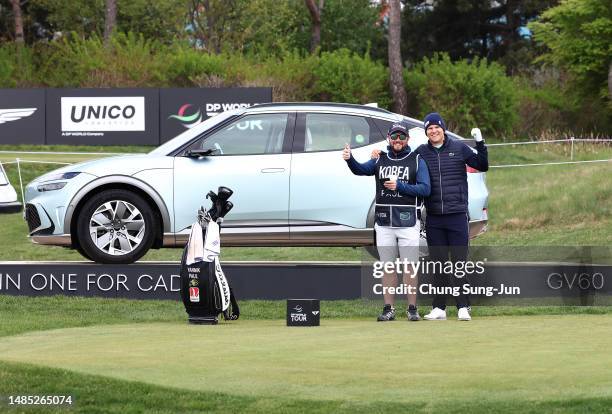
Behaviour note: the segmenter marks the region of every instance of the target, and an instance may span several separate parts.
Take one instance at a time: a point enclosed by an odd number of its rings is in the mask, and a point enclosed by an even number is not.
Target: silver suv
[[[235,207],[228,215],[222,229],[222,243],[226,246],[367,246],[373,243],[373,209],[375,190],[374,178],[352,175],[341,155],[344,143],[350,143],[355,158],[362,162],[369,159],[372,149],[386,149],[385,133],[393,122],[403,121],[412,127],[409,144],[414,148],[426,141],[421,121],[369,106],[327,103],[272,103],[224,112],[199,124],[147,154],[112,157],[68,166],[39,177],[26,187],[26,217],[33,242],[44,244],[71,246],[92,260],[107,263],[130,263],[140,258],[151,248],[184,245],[199,207],[204,204],[207,192],[222,185],[235,190],[232,199]],[[483,173],[468,168],[470,231],[472,237],[486,229],[488,193]]]

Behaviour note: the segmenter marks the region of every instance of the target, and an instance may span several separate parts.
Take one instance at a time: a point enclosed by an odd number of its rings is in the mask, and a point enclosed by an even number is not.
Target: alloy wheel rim
[[[91,216],[89,222],[89,234],[95,246],[101,251],[107,254],[115,256],[125,255],[133,251],[142,243],[146,228],[144,218],[139,209],[129,202],[122,200],[113,200],[106,202],[98,207]]]

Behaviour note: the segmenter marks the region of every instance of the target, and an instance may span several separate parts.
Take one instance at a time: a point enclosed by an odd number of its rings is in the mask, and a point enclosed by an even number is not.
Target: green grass
[[[0,295],[0,314],[2,318],[0,325],[0,337],[14,335],[32,331],[99,325],[162,322],[185,322],[186,316],[181,302],[166,300],[134,300],[110,298],[92,298],[55,296],[34,298]],[[473,309],[475,317],[496,316],[570,315],[612,315],[612,307],[604,306],[480,306]],[[365,300],[340,300],[338,301],[321,301],[321,310],[324,319],[369,319],[380,311],[381,303],[377,301]],[[273,320],[285,318],[286,306],[284,301],[240,300],[241,320]],[[456,317],[456,312],[453,307],[448,307],[449,318]]]
[[[612,174],[612,162],[597,164],[582,164],[570,166],[560,165],[537,167],[512,168],[492,170],[487,175],[487,183],[490,193],[489,205],[490,217],[488,233],[474,241],[482,245],[585,245],[608,246],[612,244],[612,182],[609,178]]]
[[[612,159],[612,143],[602,143],[580,142],[577,139],[574,143],[573,159],[572,156],[571,145],[567,143],[552,143],[536,144],[501,146],[489,146],[488,150],[490,165],[525,164],[551,162],[584,161],[587,160]]]
[[[590,397],[550,400],[516,400],[505,402],[472,401],[466,402],[440,400],[429,403],[381,401],[362,403],[344,400],[330,401],[240,396],[226,393],[222,388],[215,392],[189,391],[97,376],[77,373],[61,369],[45,368],[19,363],[0,363],[0,387],[6,395],[61,395],[69,393],[74,396],[75,406],[69,409],[41,407],[17,408],[0,407],[7,412],[58,413],[70,412],[87,414],[106,413],[207,413],[305,413],[309,414],[326,413],[401,413],[405,412],[430,413],[435,411],[453,413],[540,413],[544,412],[567,413],[598,413],[608,412],[612,399],[608,397]]]
[[[484,307],[475,309],[473,322],[376,323],[373,319],[381,304],[369,301],[322,301],[322,326],[315,328],[288,328],[284,326],[284,301],[242,301],[242,319],[213,326],[188,326],[181,303],[173,301],[133,301],[117,299],[50,297],[32,298],[0,296],[0,395],[73,395],[75,413],[117,412],[264,412],[268,413],[357,412],[513,412],[607,412],[612,401],[612,381],[608,374],[612,366],[612,359],[608,351],[612,307]],[[38,407],[18,412],[63,412]]]

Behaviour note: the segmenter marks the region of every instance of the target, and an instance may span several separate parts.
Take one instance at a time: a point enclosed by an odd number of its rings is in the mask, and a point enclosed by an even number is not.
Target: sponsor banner
[[[180,263],[139,263],[128,265],[107,265],[92,263],[72,263],[0,262],[0,294],[23,296],[44,296],[59,295],[76,296],[115,297],[137,299],[167,299],[180,300]],[[360,265],[316,265],[236,264],[228,263],[223,265],[223,270],[238,300],[249,299],[265,299],[274,300],[305,296],[323,299],[355,299],[360,297]],[[203,293],[197,280],[191,280],[189,298],[193,302],[199,301]]]
[[[145,131],[145,96],[127,96],[125,97],[97,97],[93,98],[77,97],[61,97],[61,129],[63,133],[76,131],[89,132],[112,132]]]
[[[562,305],[574,306],[585,305],[612,306],[612,264],[550,263],[528,262],[523,263],[491,262],[476,257],[473,266],[463,265],[459,267],[446,264],[439,268],[432,262],[422,260],[418,279],[399,279],[390,293],[397,295],[397,301],[405,299],[413,288],[421,305],[430,305],[435,293],[445,294],[448,306],[453,306],[457,295],[468,293],[471,305],[519,305],[523,306]],[[130,265],[106,265],[91,263],[70,263],[0,262],[0,294],[24,296],[46,296],[53,295],[115,297],[138,299],[167,299],[180,300],[180,263],[138,263]],[[387,271],[403,273],[404,262],[383,262],[371,260],[353,264],[255,263],[223,263],[223,270],[238,300],[251,299],[283,300],[290,298],[314,298],[322,300],[339,300],[363,298],[381,300],[385,287],[382,278]],[[456,282],[440,283],[432,269],[451,272],[462,277]],[[201,300],[202,288],[197,281],[191,279],[189,296],[192,301]],[[295,316],[296,322],[303,317]]]
[[[178,88],[174,89],[160,89],[160,133],[161,143],[168,141],[183,132],[197,125],[207,119],[217,114],[231,109],[244,108],[260,103],[272,102],[272,88]]]
[[[45,89],[0,89],[0,144],[45,144]]]
[[[47,112],[47,144],[104,145],[159,145],[159,89],[48,89],[46,102]]]

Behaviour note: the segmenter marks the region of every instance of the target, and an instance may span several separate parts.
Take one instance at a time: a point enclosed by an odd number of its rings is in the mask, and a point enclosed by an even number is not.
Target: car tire
[[[81,247],[80,243],[75,243],[77,244],[72,247],[75,249],[86,259],[92,261],[92,258],[88,256],[88,253]]]
[[[128,264],[137,261],[151,248],[158,230],[158,225],[155,219],[155,214],[149,203],[136,193],[127,190],[117,189],[103,191],[87,200],[80,211],[77,218],[77,242],[87,257],[96,262],[110,264]]]

